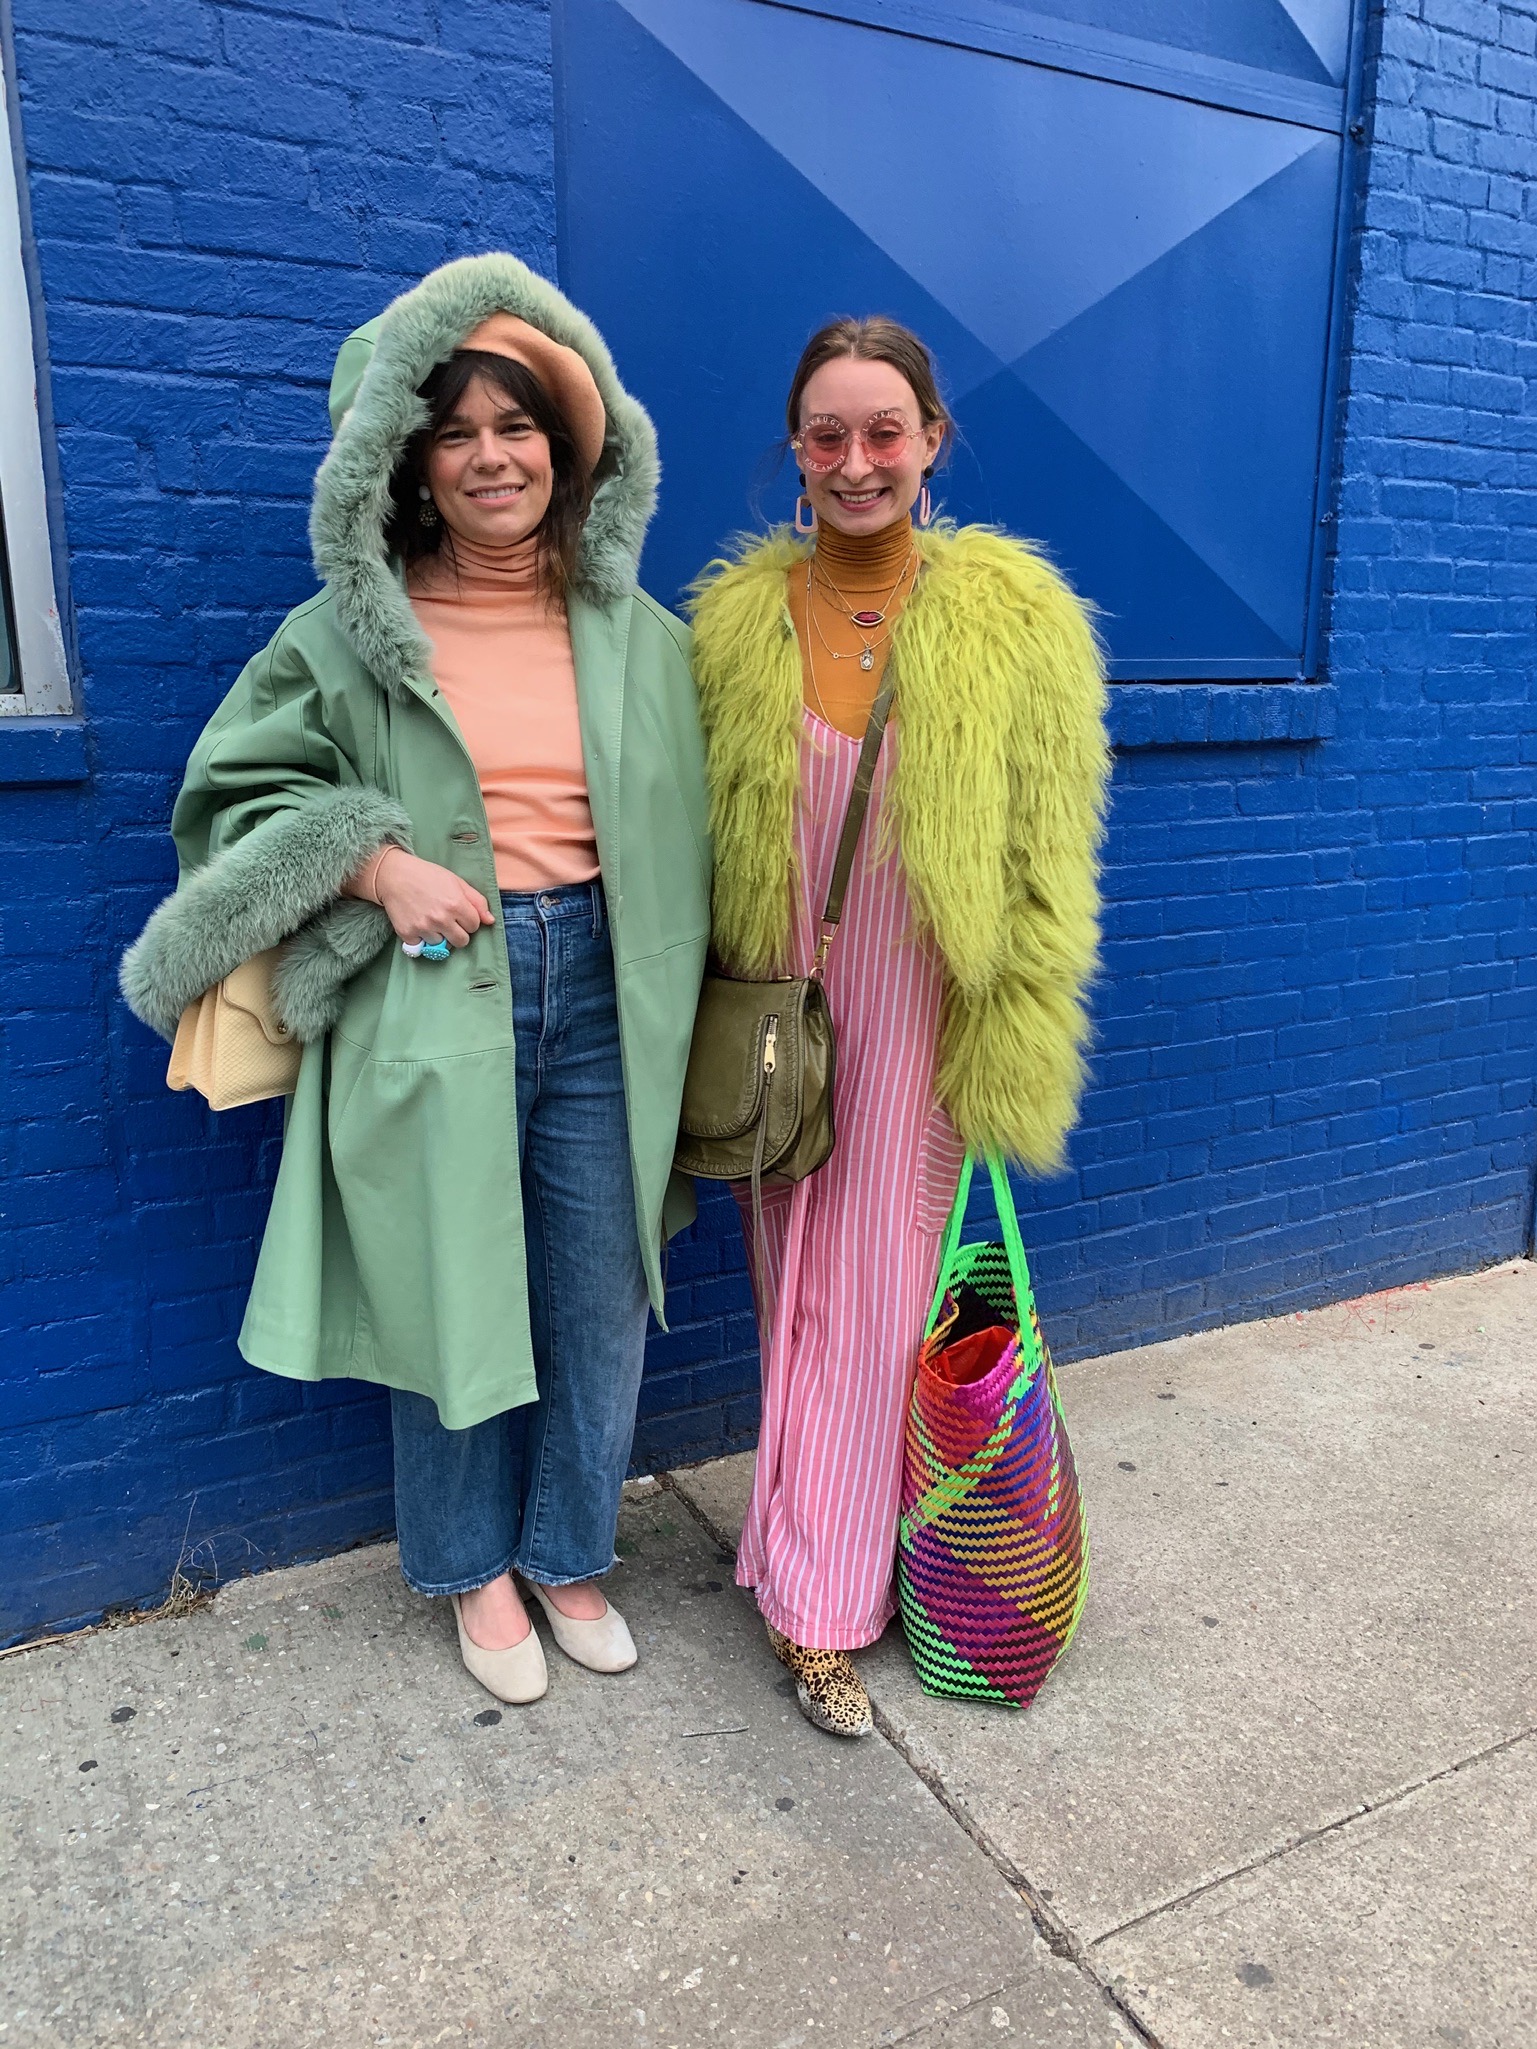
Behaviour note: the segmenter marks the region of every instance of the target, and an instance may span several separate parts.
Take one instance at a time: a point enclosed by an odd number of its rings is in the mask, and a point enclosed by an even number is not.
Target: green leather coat
[[[124,961],[123,989],[140,1016],[167,1034],[184,1004],[257,948],[286,940],[278,1004],[307,1045],[239,1348],[253,1365],[301,1379],[353,1376],[427,1394],[455,1429],[535,1398],[523,1254],[510,976],[499,924],[438,966],[406,959],[377,908],[337,897],[341,881],[387,838],[457,871],[495,903],[497,885],[484,808],[471,758],[429,671],[429,653],[380,538],[385,482],[421,411],[415,387],[473,326],[499,308],[517,313],[587,356],[604,399],[610,428],[569,611],[589,793],[611,921],[639,1236],[654,1308],[661,1314],[660,1248],[693,1214],[691,1186],[671,1173],[682,1080],[708,938],[709,858],[703,753],[683,625],[634,586],[636,563],[656,488],[655,438],[644,412],[623,393],[597,331],[552,287],[509,256],[446,265],[346,343],[331,387],[336,440],[318,478],[311,532],[326,588],[292,613],[241,676],[195,747],[172,824],[183,878]]]

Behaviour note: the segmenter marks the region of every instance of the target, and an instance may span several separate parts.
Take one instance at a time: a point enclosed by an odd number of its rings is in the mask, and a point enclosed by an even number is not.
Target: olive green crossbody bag
[[[895,665],[890,663],[871,711],[838,846],[813,967],[806,977],[754,981],[709,971],[703,982],[684,1085],[675,1167],[696,1177],[752,1184],[756,1243],[761,1249],[761,1188],[765,1175],[795,1183],[825,1163],[835,1144],[833,1109],[836,1040],[823,984],[824,969],[842,912],[895,688]]]

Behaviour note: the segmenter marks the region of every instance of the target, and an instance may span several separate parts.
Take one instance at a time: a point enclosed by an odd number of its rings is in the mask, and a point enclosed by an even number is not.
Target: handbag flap
[[[174,1090],[195,1090],[204,1096],[213,1110],[223,1110],[292,1093],[298,1081],[303,1048],[274,1012],[271,978],[280,950],[272,949],[253,957],[187,1007],[180,1020],[167,1071],[167,1085]]]
[[[770,1105],[772,1126],[784,1124],[783,1105],[798,1115],[800,1088],[800,1023],[806,988],[801,980],[747,981],[709,973],[703,983],[683,1091],[680,1126],[686,1137],[698,1140],[737,1139],[752,1128],[758,1116],[764,1089],[764,1048],[771,1025],[775,1031],[775,1070]],[[768,1154],[775,1151],[775,1130],[768,1133]]]
[[[176,1091],[198,1090],[206,1094],[206,1082],[211,1066],[216,991],[211,989],[185,1008],[179,1021],[168,1065],[167,1086]]]
[[[231,972],[221,984],[222,999],[233,1008],[244,1013],[255,1021],[269,1044],[275,1046],[287,1045],[292,1036],[290,1029],[276,1015],[273,992],[273,976],[281,949],[273,948],[254,955]]]

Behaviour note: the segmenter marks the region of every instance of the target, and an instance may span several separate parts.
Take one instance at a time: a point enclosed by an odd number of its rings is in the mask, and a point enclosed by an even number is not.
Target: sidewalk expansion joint
[[[699,1507],[688,1492],[677,1486],[672,1472],[663,1472],[659,1477],[662,1488],[672,1495],[725,1555],[734,1559],[738,1548],[737,1540],[716,1525],[704,1510]]]
[[[1536,1724],[1402,1786],[1376,1800],[1366,1802],[1324,1825],[1304,1831],[1268,1852],[1156,1904],[1092,1939],[1091,1951],[1186,1904],[1326,1838],[1347,1830],[1363,1820],[1391,1809],[1417,1793],[1529,1741],[1537,1732]]]
[[[949,1790],[938,1771],[921,1760],[872,1698],[871,1711],[876,1732],[892,1748],[950,1818],[994,1868],[1026,1908],[1038,1936],[1056,1958],[1069,1963],[1096,1988],[1136,2043],[1147,2049],[1166,2049],[1164,2045],[1135,2015],[1083,1946],[1051,1911],[1028,1879]],[[684,1490],[674,1485],[670,1474],[662,1474],[662,1482],[726,1556],[735,1556],[737,1543],[706,1514]]]
[[[1149,2049],[1165,2049],[1163,2044],[1134,2013],[1086,1948],[1050,1909],[1026,1875],[978,1823],[967,1807],[952,1794],[938,1770],[918,1757],[878,1704],[872,1700],[872,1716],[877,1732],[893,1748],[936,1801],[1023,1902],[1040,1938],[1054,1956],[1073,1965],[1097,1990],[1137,2042]]]

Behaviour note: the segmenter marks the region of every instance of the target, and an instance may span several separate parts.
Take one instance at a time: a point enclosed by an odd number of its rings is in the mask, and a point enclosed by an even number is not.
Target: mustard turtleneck
[[[915,572],[912,522],[907,515],[870,535],[849,535],[824,524],[820,526],[811,557],[788,572],[788,602],[801,650],[804,703],[817,717],[850,737],[862,738],[889,654],[891,629],[911,591]],[[851,612],[883,611],[884,623],[862,627],[853,624]],[[868,643],[873,653],[873,667],[863,670],[858,657]]]
[[[475,767],[486,808],[500,891],[524,892],[593,880],[599,867],[584,767],[571,642],[564,612],[540,590],[536,537],[500,549],[482,546],[456,535],[449,549],[414,565],[406,584],[413,611],[432,645],[432,676],[450,706]]]

